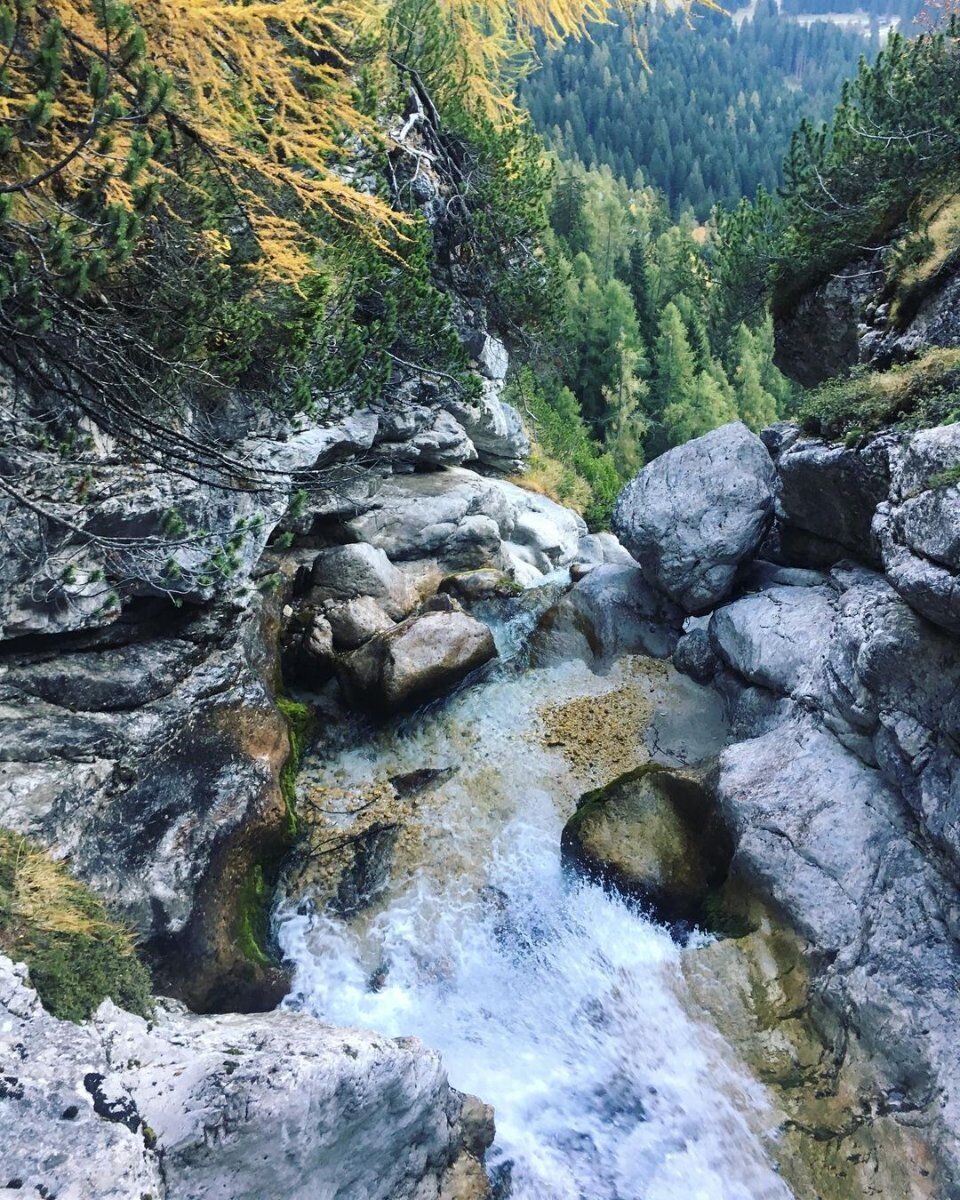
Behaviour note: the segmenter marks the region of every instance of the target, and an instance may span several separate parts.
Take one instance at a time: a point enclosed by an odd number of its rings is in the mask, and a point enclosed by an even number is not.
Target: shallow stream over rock
[[[368,1027],[391,1036],[415,1035],[441,1052],[452,1084],[495,1105],[497,1136],[487,1160],[496,1196],[516,1200],[785,1200],[792,1195],[773,1164],[777,1112],[772,1101],[692,1001],[681,963],[702,939],[696,933],[684,949],[664,928],[595,883],[573,878],[561,867],[561,831],[581,794],[650,759],[691,768],[716,754],[726,735],[716,696],[655,659],[623,658],[602,676],[578,661],[535,671],[508,655],[497,670],[445,703],[376,730],[360,725],[322,741],[303,767],[300,792],[324,817],[317,858],[289,875],[289,894],[276,913],[279,939],[296,972],[287,1004],[336,1023]],[[354,836],[359,813],[383,805],[375,830],[391,836],[364,843],[379,862],[365,862],[367,893],[358,904],[321,904],[332,893],[321,852]],[[517,625],[497,631],[507,652],[517,642]]]

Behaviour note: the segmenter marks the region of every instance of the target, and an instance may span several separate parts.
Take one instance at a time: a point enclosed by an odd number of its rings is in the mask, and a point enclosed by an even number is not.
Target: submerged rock
[[[338,662],[338,674],[347,693],[355,702],[389,712],[445,694],[470,673],[496,656],[497,652],[492,633],[487,626],[461,611],[429,611],[408,619],[389,631],[373,638]]]
[[[658,916],[667,920],[704,920],[710,897],[725,880],[733,848],[712,795],[699,781],[650,763],[581,798],[576,813],[565,826],[562,837],[563,859],[590,875],[650,904]]]
[[[336,1029],[300,1013],[280,1011],[254,1016],[197,1017],[174,1006],[162,1007],[150,1025],[104,1001],[91,1024],[76,1026],[46,1015],[19,969],[0,956],[0,1025],[11,1037],[0,1050],[4,1083],[0,1098],[0,1156],[4,1182],[19,1178],[23,1194],[136,1200],[259,1200],[276,1195],[298,1200],[327,1196],[353,1200],[414,1200],[441,1195],[452,1200],[483,1200],[488,1190],[481,1159],[494,1134],[490,1108],[451,1089],[438,1055],[413,1038],[393,1040],[363,1031]]]
[[[773,514],[775,470],[765,446],[744,424],[736,421],[665,453],[644,468],[619,496],[613,515],[614,531],[639,564],[646,579],[692,615],[705,612],[731,592],[739,564],[753,556],[769,526]]]

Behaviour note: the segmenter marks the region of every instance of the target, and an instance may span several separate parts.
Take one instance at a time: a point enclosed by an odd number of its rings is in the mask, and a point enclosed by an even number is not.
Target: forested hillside
[[[801,116],[821,121],[834,108],[843,80],[855,72],[860,55],[874,55],[878,42],[823,21],[804,26],[779,15],[775,0],[760,0],[753,17],[739,23],[720,13],[698,10],[689,26],[683,12],[652,11],[647,25],[649,72],[637,56],[624,22],[594,30],[590,41],[570,41],[543,54],[543,66],[524,80],[521,95],[539,129],[560,157],[575,157],[589,166],[606,165],[629,182],[637,174],[666,193],[675,216],[689,207],[700,221],[706,219],[715,203],[733,204],[762,185],[771,188],[781,181],[781,165],[791,134]]]
[[[519,374],[513,385],[519,405],[534,417],[542,447],[564,467],[553,486],[560,498],[585,506],[593,521],[602,525],[619,484],[655,454],[738,417],[757,430],[777,417],[790,399],[791,387],[772,364],[772,327],[760,308],[743,319],[726,304],[714,264],[714,245],[688,221],[673,222],[662,194],[653,188],[631,188],[607,168],[591,171],[576,163],[557,163],[550,199],[551,244],[564,285],[557,337]]]
[[[831,121],[820,127],[803,122],[792,139],[781,197],[763,194],[721,219],[719,260],[722,292],[736,312],[760,311],[768,298],[786,330],[795,312],[809,325],[810,313],[801,307],[809,297],[841,327],[854,316],[858,323],[843,365],[855,368],[849,378],[829,382],[806,398],[803,411],[811,428],[855,438],[892,421],[927,423],[956,418],[955,388],[958,372],[950,304],[946,301],[938,328],[909,333],[929,297],[951,280],[959,259],[960,210],[957,198],[960,103],[960,25],[954,16],[944,30],[909,41],[895,34],[872,67],[864,64],[848,85]],[[831,374],[827,343],[818,351],[824,367],[807,371],[813,381]]]

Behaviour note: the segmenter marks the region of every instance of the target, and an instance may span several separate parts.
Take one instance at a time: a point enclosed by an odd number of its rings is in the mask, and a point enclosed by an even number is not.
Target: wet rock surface
[[[43,641],[10,645],[0,662],[3,734],[0,743],[0,806],[3,824],[70,858],[72,869],[132,925],[152,956],[170,957],[166,985],[201,1007],[221,1002],[224,987],[234,1002],[269,1007],[282,995],[282,984],[247,962],[233,939],[237,905],[232,884],[264,859],[280,854],[286,838],[287,816],[277,780],[289,749],[285,723],[275,708],[268,680],[271,659],[263,638],[268,614],[254,606],[198,616],[184,612],[157,638],[155,619],[114,625],[109,633],[78,637],[69,649]]]
[[[683,612],[647,583],[640,568],[633,561],[624,563],[603,563],[595,566],[541,617],[532,642],[532,660],[536,666],[574,658],[602,663],[622,654],[646,654],[664,658],[671,653],[679,635]]]
[[[732,843],[710,792],[698,780],[649,764],[625,775],[601,789],[584,795],[563,831],[562,852],[567,863],[645,903],[660,920],[705,922],[708,900],[725,881],[732,854]]]

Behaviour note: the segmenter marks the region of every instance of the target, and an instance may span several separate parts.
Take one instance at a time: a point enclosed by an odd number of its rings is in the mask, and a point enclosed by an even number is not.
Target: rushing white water
[[[392,1036],[415,1034],[442,1053],[452,1084],[495,1105],[498,1138],[487,1160],[502,1195],[517,1200],[783,1200],[790,1195],[771,1162],[766,1128],[774,1122],[763,1090],[739,1067],[721,1037],[687,1010],[680,962],[684,951],[661,928],[601,889],[566,877],[560,863],[560,830],[579,793],[592,779],[545,741],[538,711],[542,704],[632,686],[625,666],[603,680],[573,665],[494,680],[402,730],[389,730],[308,769],[306,780],[360,789],[372,779],[425,768],[457,768],[456,773],[417,805],[415,835],[407,839],[389,895],[371,915],[350,922],[317,914],[293,896],[278,914],[280,940],[297,969],[289,1003],[338,1023],[371,1027]],[[636,682],[663,704],[662,682]]]

